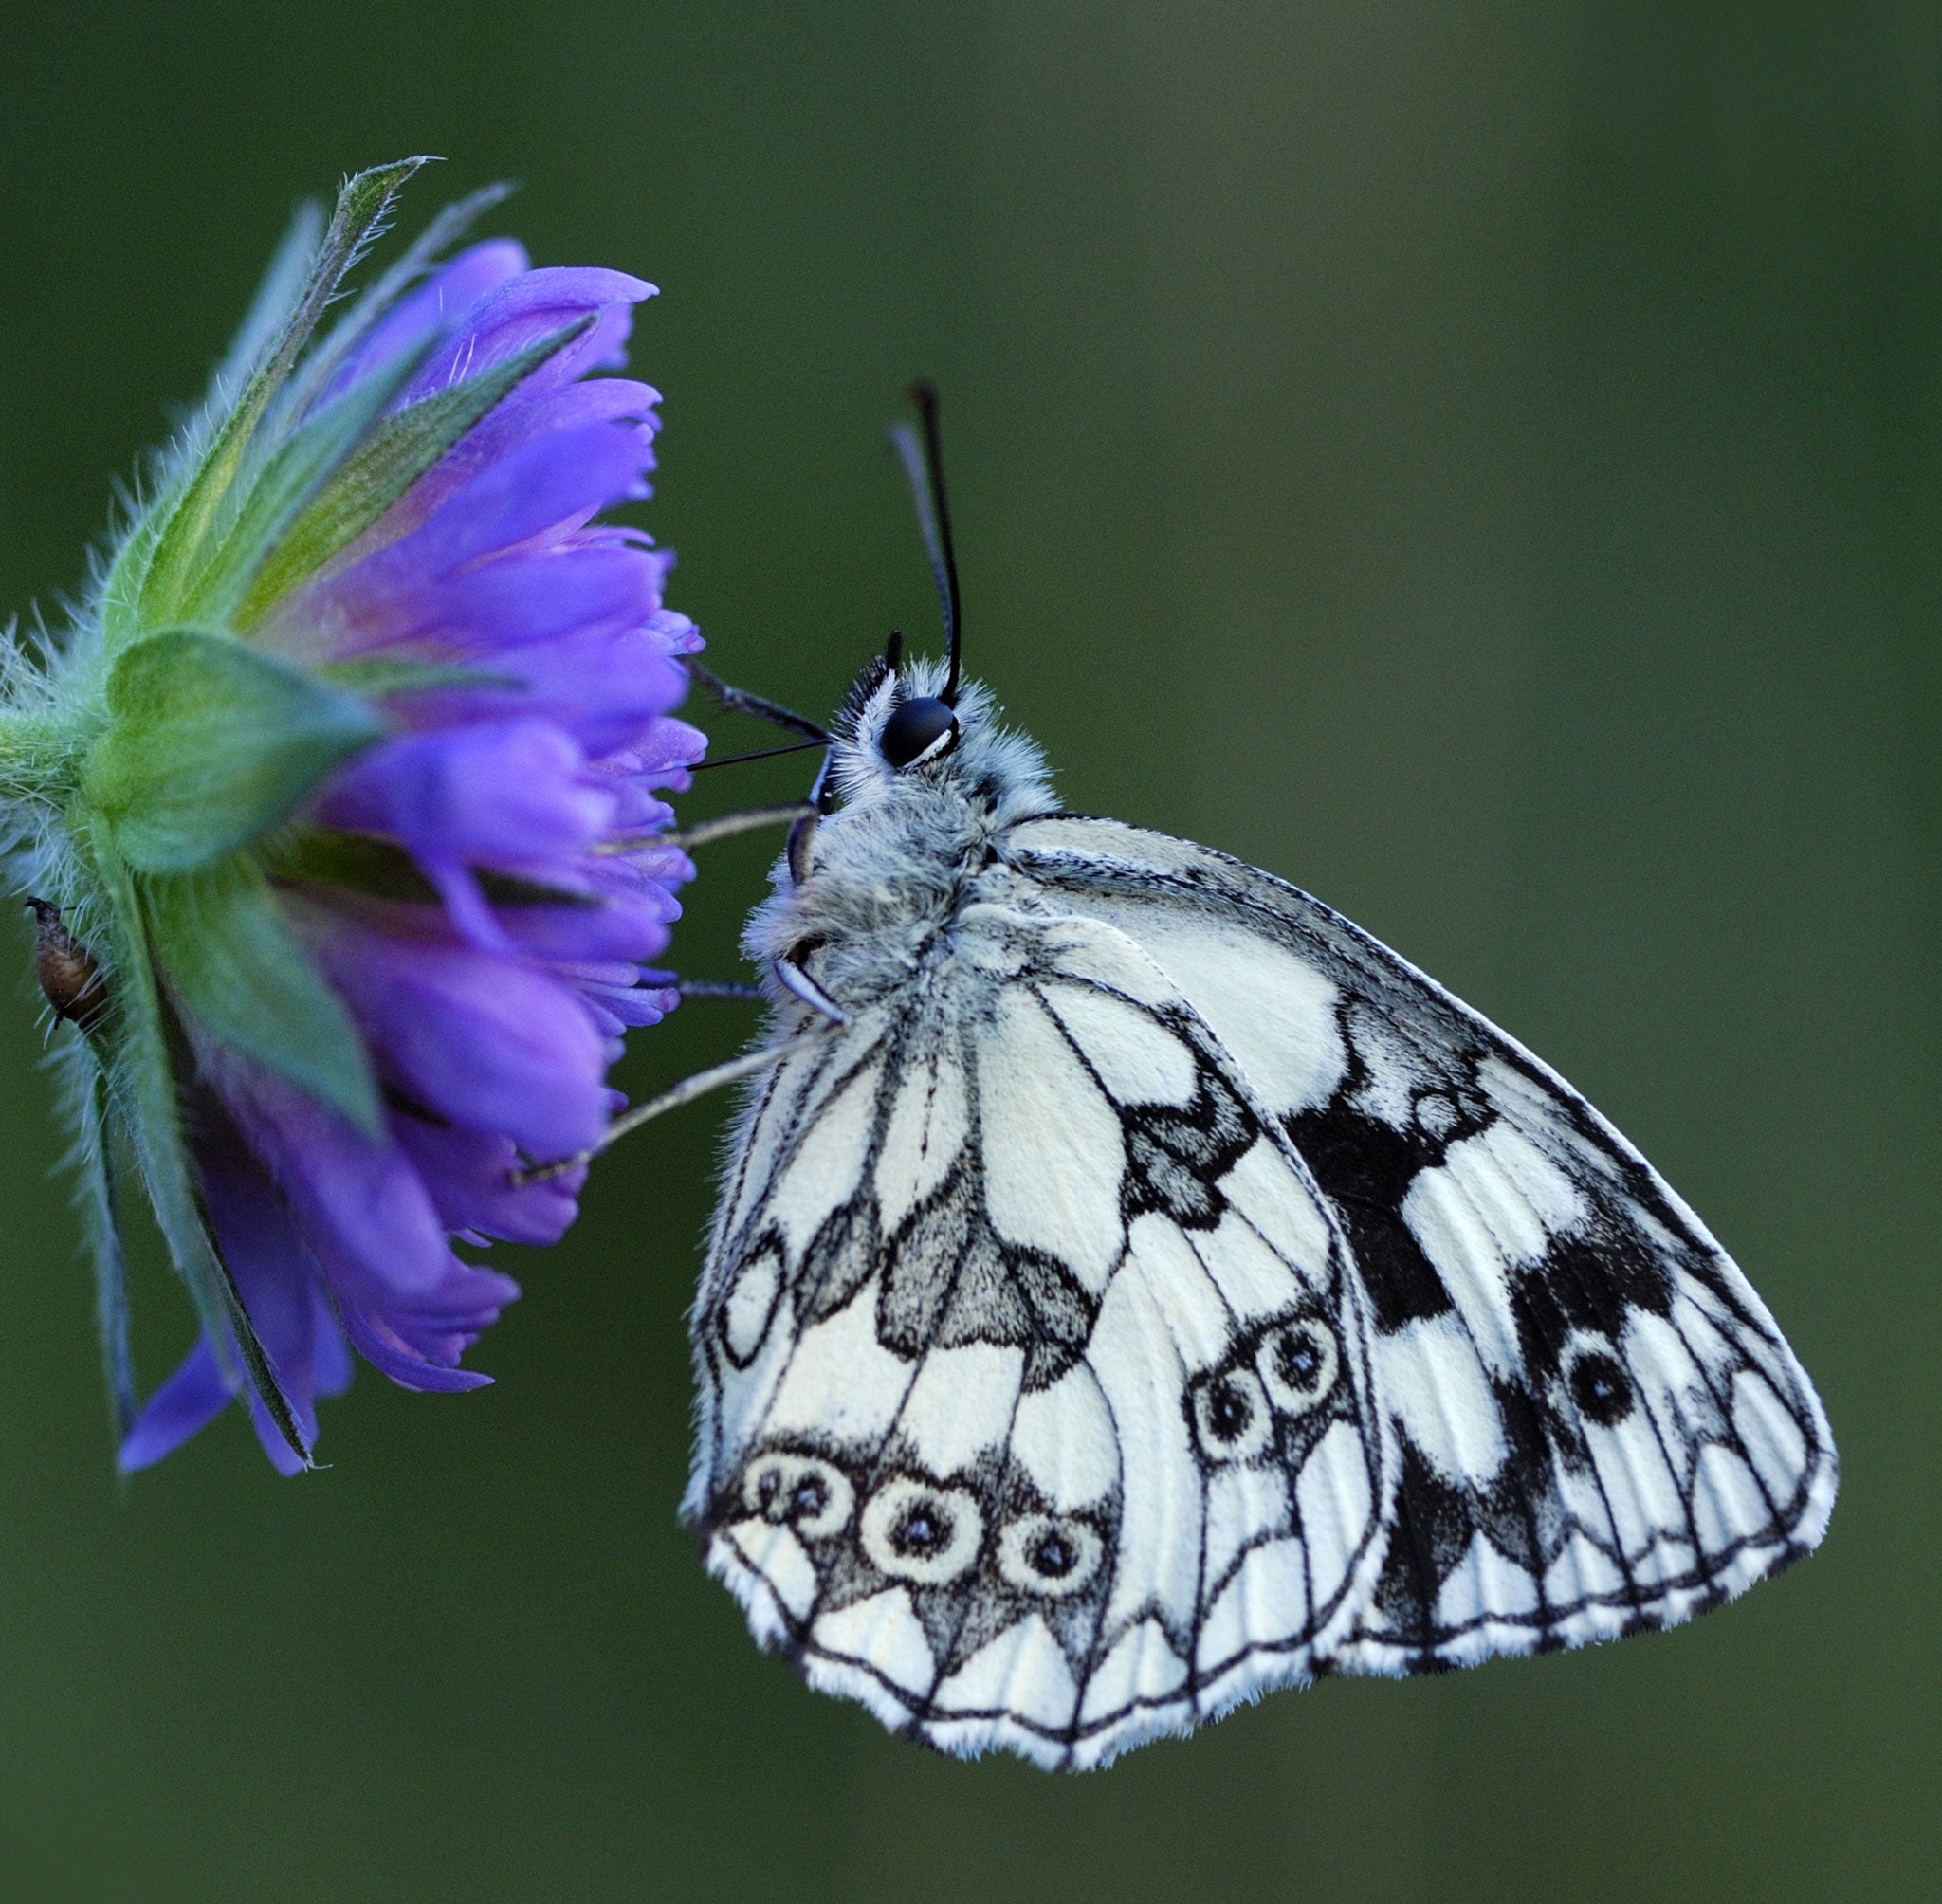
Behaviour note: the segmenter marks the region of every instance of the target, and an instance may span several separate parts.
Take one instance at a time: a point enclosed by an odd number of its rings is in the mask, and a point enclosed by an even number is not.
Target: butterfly
[[[1274,875],[1158,832],[1060,811],[1038,753],[960,672],[956,580],[930,397],[919,391],[926,441],[900,437],[945,604],[949,663],[905,662],[899,642],[861,674],[827,735],[824,769],[743,941],[773,1010],[744,1086],[690,1327],[700,1402],[685,1519],[762,1643],[899,1731],[955,1754],[1004,1748],[1052,1768],[1083,1768],[1322,1673],[1420,1674],[1666,1627],[1731,1598],[1818,1545],[1837,1491],[1836,1456],[1821,1402],[1761,1300],[1695,1214],[1612,1126],[1541,1060],[1348,921]]]

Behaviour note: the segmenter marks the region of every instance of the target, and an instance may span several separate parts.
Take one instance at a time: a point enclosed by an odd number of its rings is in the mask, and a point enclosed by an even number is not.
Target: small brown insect
[[[73,1021],[83,1034],[91,1034],[105,1017],[111,998],[100,967],[86,947],[67,931],[57,905],[30,896],[25,902],[37,917],[37,938],[34,958],[36,974],[44,993],[58,1018]]]

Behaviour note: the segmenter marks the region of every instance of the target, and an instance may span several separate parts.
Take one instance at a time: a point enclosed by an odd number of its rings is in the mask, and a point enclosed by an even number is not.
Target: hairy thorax
[[[819,820],[807,857],[807,877],[796,884],[785,854],[775,871],[777,892],[751,918],[743,942],[745,954],[767,975],[779,958],[797,963],[847,1014],[902,1001],[921,1014],[927,972],[941,962],[954,962],[989,935],[967,912],[994,904],[1030,908],[1035,888],[1002,863],[1003,826],[988,803],[957,785],[904,786]]]

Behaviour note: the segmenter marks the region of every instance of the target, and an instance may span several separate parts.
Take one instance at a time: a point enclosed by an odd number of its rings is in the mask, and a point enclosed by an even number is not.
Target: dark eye
[[[1244,1391],[1233,1382],[1217,1382],[1209,1386],[1205,1410],[1206,1424],[1214,1439],[1224,1445],[1240,1439],[1253,1420],[1254,1411]]]
[[[893,769],[901,770],[947,751],[957,739],[958,723],[952,709],[941,699],[922,697],[902,702],[889,716],[878,742],[883,758]]]

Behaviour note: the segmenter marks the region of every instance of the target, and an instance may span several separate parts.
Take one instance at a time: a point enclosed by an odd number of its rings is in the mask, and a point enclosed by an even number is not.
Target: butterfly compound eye
[[[885,723],[878,744],[884,759],[892,768],[901,771],[948,751],[958,738],[958,722],[951,708],[942,699],[920,697],[903,702],[893,710]]]

